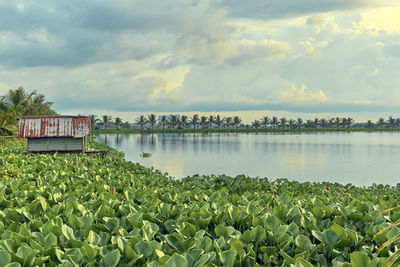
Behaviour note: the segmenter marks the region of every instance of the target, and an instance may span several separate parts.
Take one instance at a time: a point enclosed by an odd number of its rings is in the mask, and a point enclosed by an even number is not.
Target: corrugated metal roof
[[[55,116],[28,116],[20,118],[19,129],[19,138],[30,138],[53,137],[72,137],[76,138],[83,137],[91,133],[91,121],[90,117],[82,116],[72,116],[59,115]]]

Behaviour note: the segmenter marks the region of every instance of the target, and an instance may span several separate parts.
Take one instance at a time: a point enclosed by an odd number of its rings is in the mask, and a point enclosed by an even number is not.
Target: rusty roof
[[[70,137],[79,138],[91,134],[91,118],[87,116],[77,116],[57,115],[55,116],[26,116],[20,118],[19,127],[19,132],[18,136],[22,138],[31,138],[54,137]]]

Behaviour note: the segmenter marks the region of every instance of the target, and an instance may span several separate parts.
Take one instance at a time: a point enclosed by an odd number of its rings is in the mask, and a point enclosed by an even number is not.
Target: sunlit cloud
[[[308,103],[317,102],[326,102],[331,98],[328,96],[321,90],[316,91],[312,92],[306,91],[306,87],[304,84],[299,88],[297,88],[294,84],[290,89],[284,90],[280,90],[277,95],[279,100],[279,101],[286,102]]]

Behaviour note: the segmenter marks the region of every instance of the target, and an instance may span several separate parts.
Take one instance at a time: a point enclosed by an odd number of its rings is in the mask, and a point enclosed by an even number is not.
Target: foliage
[[[25,91],[23,87],[18,87],[20,88],[14,90],[10,89],[6,94],[0,96],[0,135],[11,135],[17,131],[18,124],[17,119],[22,116],[35,115],[55,115],[56,113],[51,108],[52,102],[45,101],[45,95],[39,94],[35,91],[29,93]]]
[[[399,187],[376,185],[366,188],[349,185],[312,183],[300,183],[281,179],[273,181],[258,178],[218,176],[194,176],[178,180],[168,177],[160,172],[124,160],[122,153],[112,150],[105,159],[91,155],[56,154],[32,156],[16,153],[25,149],[21,143],[13,147],[9,145],[0,151],[0,166],[11,165],[14,173],[2,173],[0,179],[0,264],[4,265],[13,262],[23,265],[112,266],[120,265],[181,266],[250,266],[263,265],[286,266],[380,266],[395,249],[393,244],[377,254],[378,247],[400,232],[397,226],[388,231],[379,232],[400,218],[400,213],[397,209],[384,214],[379,212],[399,205]],[[104,145],[92,143],[92,148],[105,149]]]

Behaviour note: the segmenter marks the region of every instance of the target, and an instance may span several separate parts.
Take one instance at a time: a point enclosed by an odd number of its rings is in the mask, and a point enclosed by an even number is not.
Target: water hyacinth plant
[[[21,154],[23,143],[17,148],[10,146],[0,151],[0,266],[21,266],[118,266],[293,266],[383,266],[387,259],[397,248],[394,243],[382,248],[378,255],[378,249],[400,231],[395,223],[400,217],[399,210],[383,211],[397,206],[399,199],[398,187],[375,185],[367,187],[326,183],[301,183],[281,179],[272,181],[258,178],[218,176],[193,176],[179,180],[168,177],[158,171],[124,160],[123,154],[112,149],[105,159],[91,155],[38,155],[34,156]],[[104,149],[103,145],[91,143],[92,148]]]

